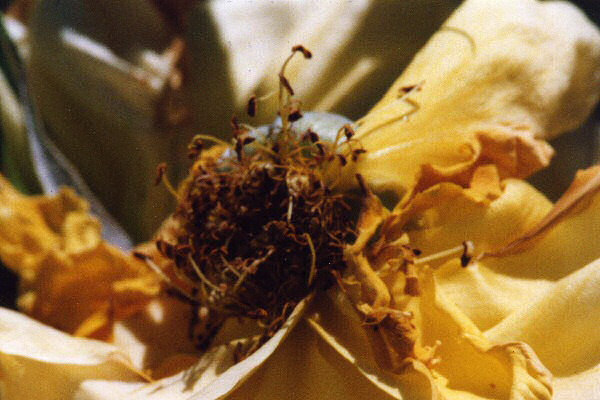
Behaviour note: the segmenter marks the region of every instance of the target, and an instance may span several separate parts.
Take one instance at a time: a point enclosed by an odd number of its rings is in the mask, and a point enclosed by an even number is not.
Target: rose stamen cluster
[[[351,209],[343,195],[333,193],[321,177],[321,168],[325,162],[333,162],[329,148],[319,142],[317,133],[311,132],[295,140],[294,135],[283,134],[267,149],[259,149],[251,155],[244,154],[244,143],[249,144],[248,138],[238,132],[235,138],[237,158],[227,160],[198,160],[179,193],[179,202],[174,217],[179,227],[174,242],[157,241],[159,251],[174,262],[176,268],[192,286],[191,296],[196,304],[194,338],[199,346],[205,348],[224,321],[231,317],[245,317],[255,319],[265,328],[264,341],[280,327],[296,304],[314,290],[326,289],[334,282],[334,273],[344,269],[343,247],[355,239],[354,220],[348,217]]]

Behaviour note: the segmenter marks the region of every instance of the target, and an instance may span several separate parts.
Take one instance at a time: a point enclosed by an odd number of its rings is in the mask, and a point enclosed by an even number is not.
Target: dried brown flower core
[[[269,148],[260,149],[251,156],[244,154],[244,134],[236,137],[238,157],[234,160],[197,163],[179,194],[180,200],[175,215],[180,227],[175,243],[158,241],[159,252],[173,260],[176,266],[193,285],[193,298],[197,300],[199,328],[195,338],[201,348],[207,346],[214,333],[226,318],[233,316],[257,319],[265,328],[265,338],[269,337],[280,327],[296,304],[312,291],[328,287],[334,280],[331,272],[344,269],[343,247],[354,240],[353,219],[349,217],[350,208],[341,194],[333,194],[321,177],[321,167],[331,158],[314,142],[283,133],[280,139]]]
[[[326,142],[310,129],[305,132],[293,132],[292,123],[301,118],[300,103],[291,99],[293,91],[284,75],[285,63],[280,76],[281,125],[261,141],[251,134],[253,129],[232,118],[233,144],[219,159],[202,156],[204,136],[195,138],[190,146],[190,156],[197,160],[190,174],[178,192],[178,206],[173,217],[178,227],[174,236],[168,240],[157,239],[157,248],[162,255],[173,261],[176,274],[188,287],[184,296],[195,306],[192,337],[200,348],[206,348],[226,319],[233,317],[253,318],[264,328],[262,336],[243,354],[248,354],[262,344],[278,330],[298,303],[313,291],[325,289],[335,282],[334,274],[344,269],[343,248],[356,237],[351,209],[344,195],[334,193],[323,175],[329,167],[342,168],[346,163],[346,156],[358,157],[362,150],[352,138],[352,129],[348,126],[341,128],[334,143]],[[301,52],[306,57],[311,54],[306,49],[296,46],[292,52]],[[254,96],[251,109],[256,108]]]

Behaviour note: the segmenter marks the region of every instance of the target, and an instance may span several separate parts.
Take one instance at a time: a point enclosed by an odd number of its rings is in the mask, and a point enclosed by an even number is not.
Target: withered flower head
[[[172,261],[176,274],[185,287],[179,289],[194,307],[193,338],[200,348],[206,348],[215,334],[228,317],[244,317],[257,320],[265,331],[255,347],[267,340],[283,323],[296,305],[312,291],[327,288],[334,282],[334,274],[344,269],[343,247],[355,239],[353,218],[349,218],[351,207],[347,196],[333,191],[334,183],[325,178],[325,170],[333,166],[340,167],[346,164],[344,150],[353,157],[360,148],[347,133],[351,128],[346,124],[341,124],[333,141],[320,137],[319,133],[301,124],[292,124],[301,119],[300,104],[291,98],[293,91],[284,75],[285,63],[280,74],[282,105],[278,122],[267,129],[253,129],[232,118],[233,144],[218,157],[202,156],[197,137],[191,147],[198,158],[178,193],[178,205],[173,217],[177,227],[171,237],[157,239],[157,248],[162,255]],[[300,48],[307,52],[304,48],[295,46],[291,55]]]

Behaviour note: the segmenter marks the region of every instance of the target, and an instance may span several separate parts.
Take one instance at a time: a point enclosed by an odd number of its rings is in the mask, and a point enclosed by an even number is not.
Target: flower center
[[[300,135],[281,131],[273,143],[256,146],[246,153],[244,143],[250,144],[248,132],[238,133],[235,139],[236,158],[199,159],[179,192],[179,203],[174,216],[179,226],[174,244],[159,240],[158,247],[164,256],[171,259],[192,287],[192,299],[197,302],[198,319],[194,337],[199,347],[205,348],[224,321],[231,317],[245,317],[258,320],[265,329],[263,341],[268,339],[281,325],[299,301],[313,291],[328,288],[334,281],[334,272],[344,269],[343,247],[354,240],[354,218],[349,218],[352,210],[343,194],[334,194],[322,177],[322,170],[329,163],[338,163],[332,144],[322,143],[313,131]]]
[[[355,159],[364,151],[354,138],[351,126],[345,118],[329,114],[310,113],[303,119],[299,103],[291,98],[293,91],[283,73],[287,60],[280,74],[280,118],[270,127],[252,128],[232,119],[233,145],[221,142],[225,150],[203,152],[203,140],[221,141],[202,135],[195,137],[190,146],[190,156],[196,160],[188,177],[177,193],[178,205],[173,217],[175,227],[168,238],[157,239],[157,248],[162,255],[172,261],[173,271],[182,285],[177,288],[195,308],[191,334],[200,349],[207,349],[218,330],[229,317],[254,318],[263,329],[263,333],[253,349],[257,348],[278,330],[298,303],[313,291],[323,290],[334,284],[336,275],[345,268],[343,247],[355,240],[355,219],[348,195],[334,192],[331,171],[346,166],[348,156]],[[306,56],[311,54],[297,45],[292,52],[301,51]],[[255,97],[249,104],[249,113],[256,108]]]

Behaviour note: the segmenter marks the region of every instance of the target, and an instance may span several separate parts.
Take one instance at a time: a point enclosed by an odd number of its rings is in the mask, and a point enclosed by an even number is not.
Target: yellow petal
[[[442,392],[451,399],[484,398],[534,399],[548,399],[552,398],[551,376],[527,345],[511,340],[495,346],[485,338],[477,328],[439,289],[432,274],[426,271],[423,280],[423,294],[420,307],[422,315],[421,329],[424,344],[433,345],[435,341],[439,341],[435,354],[437,362],[432,368],[436,373],[436,380]]]
[[[409,359],[405,367],[398,371],[386,370],[376,362],[378,352],[383,349],[373,347],[368,338],[372,327],[364,325],[355,310],[341,294],[319,299],[313,312],[307,316],[308,323],[319,336],[348,363],[344,371],[347,376],[351,376],[352,389],[360,393],[361,388],[355,386],[370,384],[372,396],[383,394],[400,399],[446,399],[451,400],[500,398],[505,399],[550,399],[552,391],[550,384],[551,376],[527,345],[513,341],[496,346],[486,339],[473,323],[441,293],[430,270],[422,276],[422,295],[411,310],[422,343],[436,348],[432,359],[426,360]],[[330,387],[320,395],[335,398],[337,393],[345,393],[333,379]],[[322,355],[327,357],[328,365],[337,365],[336,356],[321,350]],[[302,343],[304,352],[309,352],[306,338]],[[362,377],[354,377],[357,371]],[[295,380],[294,385],[303,385]],[[321,368],[328,369],[316,363]]]
[[[534,349],[545,366],[550,369],[555,376],[564,377],[577,374],[600,366],[600,336],[597,331],[600,324],[600,292],[597,288],[600,284],[600,259],[592,263],[558,281],[540,296],[532,297],[528,302],[524,302],[500,323],[486,332],[486,336],[495,343],[510,340],[517,340],[526,342]]]
[[[499,218],[485,221],[488,230],[478,224],[478,207],[464,207],[464,201],[449,202],[447,198],[440,197],[440,203],[414,213],[411,219],[426,222],[418,229],[411,230],[410,224],[406,224],[409,236],[421,245],[425,246],[443,237],[470,238],[476,242],[494,244],[487,238],[494,238],[497,230],[503,231],[503,225],[515,226],[526,240],[511,251],[483,257],[463,269],[457,259],[446,262],[435,273],[440,292],[480,329],[492,343],[504,343],[514,341],[526,342],[555,377],[556,398],[586,398],[600,392],[596,382],[600,376],[600,358],[597,330],[598,322],[596,316],[600,305],[597,290],[600,280],[597,273],[600,260],[600,250],[597,239],[600,234],[600,198],[596,186],[597,169],[593,168],[581,174],[562,200],[551,211],[547,201],[540,195],[520,197],[532,190],[526,184],[511,180],[506,181],[502,196],[490,203],[489,210],[496,208]],[[456,237],[457,226],[453,218],[445,215],[461,215],[465,223]],[[511,195],[515,200],[521,197],[521,201],[506,201],[505,197],[518,186],[520,195]],[[440,185],[415,196],[415,202],[437,190]],[[532,221],[528,213],[540,206],[548,216],[536,212]],[[436,212],[445,216],[434,219],[423,217]],[[508,245],[508,238],[500,235],[497,240]],[[457,198],[466,198],[464,193]]]
[[[101,227],[97,220],[89,215],[89,205],[70,190],[64,190],[55,197],[34,196],[30,197],[20,195],[0,176],[0,257],[5,265],[21,276],[21,292],[18,302],[21,309],[39,320],[65,331],[90,336],[106,337],[110,332],[103,329],[111,325],[113,320],[129,315],[158,293],[159,288],[155,276],[139,261],[104,242],[101,237]]]
[[[588,114],[598,98],[600,58],[600,34],[581,12],[567,3],[520,0],[497,2],[471,0],[464,3],[429,42],[380,102],[360,121],[356,136],[368,151],[360,157],[355,169],[346,168],[341,171],[348,176],[344,179],[349,185],[354,172],[359,172],[378,190],[392,190],[400,194],[412,190],[421,174],[437,175],[442,179],[465,183],[477,164],[496,163],[502,177],[525,177],[548,163],[553,150],[543,141],[578,125]]]
[[[524,184],[514,181],[500,183],[494,169],[487,167],[476,173],[468,189],[449,183],[440,184],[416,195],[398,215],[392,215],[384,222],[379,218],[364,218],[362,222],[369,221],[375,226],[360,229],[357,244],[349,246],[345,254],[349,266],[341,283],[353,309],[361,318],[352,320],[357,326],[362,322],[362,347],[366,341],[371,349],[358,350],[361,335],[352,334],[349,325],[343,328],[345,334],[330,325],[336,315],[325,311],[336,307],[325,305],[318,309],[315,319],[310,320],[311,326],[344,358],[354,361],[359,371],[376,386],[384,390],[390,387],[385,375],[375,371],[383,369],[395,379],[397,387],[402,391],[402,377],[406,371],[409,377],[416,373],[425,381],[430,383],[429,395],[452,399],[502,398],[527,399],[548,399],[552,397],[551,376],[526,344],[515,340],[489,341],[473,321],[448,297],[430,269],[412,261],[413,253],[410,249],[405,253],[398,247],[396,252],[381,256],[385,247],[381,242],[387,240],[392,245],[406,236],[412,247],[411,236],[421,229],[425,232],[433,230],[433,237],[443,238],[443,234],[434,230],[445,230],[450,236],[459,223],[459,217],[476,215],[484,220],[485,226],[478,218],[467,219],[466,229],[454,235],[454,241],[466,233],[485,232],[509,215],[519,217],[515,225],[523,227],[522,232],[543,218],[543,214],[531,221],[529,213],[518,208],[520,202],[512,200],[520,195],[531,194],[549,206],[543,196]],[[480,247],[495,239],[493,234],[475,241]],[[497,235],[508,244],[512,232],[506,230]],[[410,277],[418,282],[419,291],[408,290]],[[433,213],[433,218],[422,218],[423,224],[416,223],[427,213]],[[372,206],[364,215],[377,214]],[[344,326],[343,319],[338,317],[338,323]],[[506,188],[512,182],[512,191]]]
[[[219,337],[213,346],[201,356],[198,362],[190,368],[175,375],[156,381],[141,388],[131,385],[128,399],[185,399],[192,396],[204,399],[220,399],[231,394],[259,371],[263,370],[266,363],[272,363],[273,354],[279,352],[279,347],[295,347],[287,343],[291,340],[289,336],[301,319],[309,301],[305,299],[297,306],[281,329],[268,341],[255,352],[245,359],[236,363],[236,348],[241,339],[236,339],[223,343],[219,343]],[[166,349],[152,349],[152,346],[164,345],[169,346],[169,336],[151,339],[142,345],[150,347],[145,354],[151,356],[162,352]],[[110,392],[113,382],[104,382],[92,386],[93,392],[101,392],[100,388]],[[162,334],[166,335],[170,327],[168,317],[164,322]],[[260,390],[268,392],[274,388],[266,383]],[[250,385],[253,393],[258,390],[256,386]],[[280,367],[275,370],[281,373]]]
[[[348,362],[337,353],[304,323],[295,330],[290,336],[289,341],[270,357],[261,370],[249,379],[247,383],[227,399],[253,399],[257,400],[270,399],[334,399],[365,398],[386,400],[397,399],[402,397],[394,397],[382,390],[361,374],[354,365]]]
[[[588,207],[561,220],[527,250],[520,253],[501,257],[487,257],[473,263],[466,268],[462,268],[457,260],[444,264],[436,273],[444,293],[468,315],[482,331],[492,327],[533,296],[543,292],[553,283],[600,257],[600,250],[597,245],[598,225],[600,221],[599,200],[597,195],[587,203]],[[466,190],[447,184],[432,187],[414,198],[415,205],[406,208],[402,227],[410,238],[411,244],[421,249],[426,256],[455,246],[466,240],[474,241],[477,252],[501,248],[535,228],[551,210],[551,204],[538,192],[524,182],[509,179],[503,182],[504,187],[502,195],[488,205],[473,200]]]
[[[578,172],[572,184],[551,210],[535,227],[504,247],[487,255],[496,257],[520,252],[533,244],[535,240],[540,238],[555,225],[568,216],[589,206],[588,200],[592,200],[600,189],[600,166],[596,166]]]
[[[525,341],[532,346],[539,358],[555,377],[555,399],[597,398],[600,394],[600,350],[600,340],[598,335],[600,300],[598,289],[600,282],[600,259],[560,280],[539,295],[529,296],[529,301],[524,303],[500,323],[485,333],[491,341],[503,341],[508,338]]]
[[[475,180],[467,190],[450,183],[445,183],[434,186],[416,195],[412,201],[403,209],[399,210],[392,228],[408,235],[411,245],[421,250],[425,257],[460,245],[465,241],[473,242],[477,254],[506,245],[534,227],[551,210],[551,203],[540,193],[525,182],[513,179],[508,179],[501,182],[501,195],[490,201],[484,189],[488,184],[480,186]],[[494,325],[520,303],[527,294],[522,291],[521,281],[499,277],[476,261],[467,268],[461,267],[460,262],[456,259],[452,262],[447,263],[436,272],[442,290],[482,330]],[[446,258],[428,263],[435,267],[444,264]],[[516,268],[526,264],[515,264]],[[544,282],[539,282],[540,289]],[[464,295],[467,290],[470,296]]]
[[[109,380],[127,382],[140,382],[141,378],[132,371],[125,356],[114,346],[101,342],[73,337],[43,325],[21,314],[0,307],[0,392],[3,400],[36,399],[61,400],[74,398],[80,387],[87,380]]]
[[[474,180],[467,189],[451,183],[443,183],[432,187],[418,194],[414,198],[405,208],[396,210],[395,220],[392,229],[408,234],[411,245],[421,250],[424,256],[457,246],[467,240],[472,241],[478,253],[508,244],[535,226],[550,210],[552,205],[541,193],[525,182],[514,179],[508,179],[501,182],[499,196],[494,186],[491,193],[486,187],[487,183],[481,184]]]

